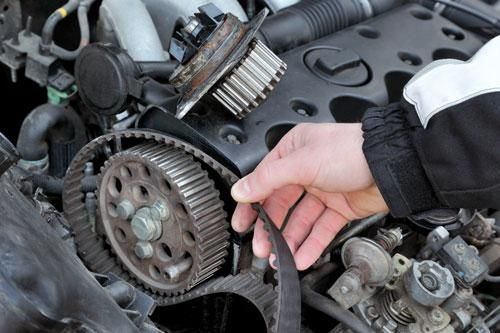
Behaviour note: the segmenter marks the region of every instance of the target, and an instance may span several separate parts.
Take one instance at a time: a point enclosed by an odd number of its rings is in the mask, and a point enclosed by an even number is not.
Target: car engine
[[[0,0],[0,69],[5,107],[15,110],[0,125],[0,207],[2,214],[0,240],[0,332],[284,332],[484,333],[500,331],[500,212],[490,209],[439,209],[400,219],[382,213],[348,223],[309,270],[297,273],[293,258],[279,230],[260,205],[254,205],[270,236],[276,267],[252,254],[252,231],[237,234],[228,223],[235,206],[229,192],[235,181],[251,172],[290,129],[301,123],[358,123],[367,109],[400,101],[404,87],[412,76],[436,59],[466,60],[500,31],[500,3],[495,0],[57,0]]]

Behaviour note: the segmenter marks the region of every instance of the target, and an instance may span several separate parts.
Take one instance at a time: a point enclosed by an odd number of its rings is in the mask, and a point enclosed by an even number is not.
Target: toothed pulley
[[[116,153],[107,160],[98,177],[98,203],[102,231],[122,267],[147,289],[165,295],[174,295],[184,292],[213,275],[221,266],[226,255],[228,232],[225,212],[217,190],[200,164],[182,150],[170,146],[147,143]]]

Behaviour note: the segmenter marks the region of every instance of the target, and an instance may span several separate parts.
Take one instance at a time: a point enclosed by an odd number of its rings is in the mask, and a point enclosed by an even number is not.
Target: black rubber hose
[[[383,213],[379,213],[368,217],[352,223],[352,226],[340,232],[340,233],[328,246],[323,253],[324,256],[336,248],[340,246],[346,241],[352,237],[356,236],[365,231],[371,227],[379,223],[384,219],[387,214]]]
[[[42,48],[47,48],[47,52],[48,51],[52,42],[53,38],[54,31],[58,23],[62,20],[69,14],[73,12],[77,9],[79,4],[79,0],[69,0],[65,5],[59,8],[51,14],[45,23],[42,29],[41,42]]]
[[[155,79],[169,79],[169,78],[175,70],[179,64],[177,61],[171,61],[155,62],[140,62],[138,63],[140,70],[143,75],[148,76]]]
[[[38,161],[47,157],[49,148],[48,149],[47,139],[50,131],[57,127],[60,129],[59,134],[60,141],[69,141],[73,139],[75,135],[74,118],[74,110],[63,106],[46,103],[36,108],[25,118],[21,127],[17,143],[17,148],[22,159],[28,161]]]
[[[355,333],[374,333],[374,330],[363,322],[351,312],[342,308],[334,301],[313,290],[314,286],[324,277],[332,273],[336,269],[336,265],[329,263],[314,271],[302,279],[301,284],[302,302],[310,307],[331,317]]]
[[[284,9],[266,19],[256,36],[263,41],[270,48],[275,52],[280,53],[320,38],[365,20],[388,10],[400,4],[402,0],[305,0]]]
[[[467,29],[482,29],[491,28],[500,29],[500,15],[493,10],[491,6],[480,1],[474,0],[417,0],[417,2],[432,10],[439,8],[438,4],[444,8],[440,10],[441,15],[460,26]]]
[[[45,194],[52,195],[61,195],[63,190],[63,179],[47,175],[33,174],[32,177],[32,181],[35,188],[39,188],[43,189]]]

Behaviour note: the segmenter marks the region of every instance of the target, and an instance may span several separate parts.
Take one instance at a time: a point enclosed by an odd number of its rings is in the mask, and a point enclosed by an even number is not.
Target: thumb
[[[275,160],[265,161],[256,168],[255,171],[240,180],[232,187],[231,194],[234,199],[241,203],[246,203],[259,202],[265,199],[269,196],[276,190],[288,185],[301,185],[306,186],[311,184],[317,173],[317,164],[309,158],[310,154],[310,149],[304,148],[280,159]]]

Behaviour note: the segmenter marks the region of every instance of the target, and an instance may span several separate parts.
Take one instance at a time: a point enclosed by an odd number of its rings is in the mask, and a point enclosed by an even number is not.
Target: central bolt
[[[161,236],[162,231],[161,218],[159,213],[153,213],[151,208],[144,207],[139,209],[132,219],[131,223],[131,227],[133,232],[138,239],[144,241],[149,241],[157,239]]]

